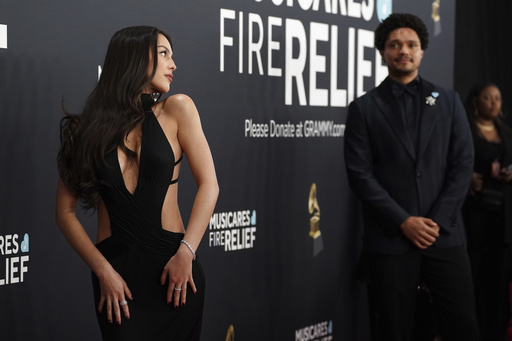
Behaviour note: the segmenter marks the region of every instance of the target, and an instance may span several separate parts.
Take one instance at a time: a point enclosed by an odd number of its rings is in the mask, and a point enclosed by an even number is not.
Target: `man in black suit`
[[[473,150],[471,136],[463,106],[456,92],[432,84],[418,75],[418,69],[428,42],[428,35],[425,25],[418,17],[408,14],[392,14],[378,26],[375,35],[375,44],[388,68],[389,75],[378,87],[350,103],[345,132],[345,162],[350,185],[363,204],[364,235],[362,258],[367,278],[372,340],[410,341],[413,330],[418,286],[421,279],[428,286],[438,320],[443,341],[478,340],[470,267],[465,246],[465,232],[460,210],[470,185],[473,165]]]

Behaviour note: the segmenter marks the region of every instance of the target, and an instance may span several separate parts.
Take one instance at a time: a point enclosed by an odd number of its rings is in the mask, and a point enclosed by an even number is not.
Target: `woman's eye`
[[[167,54],[167,51],[161,51],[160,53],[164,58]]]

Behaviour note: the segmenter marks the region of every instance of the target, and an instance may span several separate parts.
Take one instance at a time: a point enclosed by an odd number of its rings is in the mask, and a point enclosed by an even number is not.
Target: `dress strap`
[[[174,166],[178,165],[182,160],[183,158],[183,153],[180,158],[175,162]],[[179,178],[179,177],[175,179],[173,179],[170,183],[171,185],[177,183]]]

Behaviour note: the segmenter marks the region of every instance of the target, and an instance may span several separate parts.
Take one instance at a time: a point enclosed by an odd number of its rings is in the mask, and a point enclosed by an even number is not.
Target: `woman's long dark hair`
[[[96,167],[105,163],[105,154],[120,147],[132,162],[136,158],[136,154],[127,148],[124,141],[129,132],[144,120],[144,113],[140,98],[142,91],[148,87],[156,71],[158,60],[157,55],[157,40],[159,34],[163,34],[173,46],[170,37],[157,28],[146,26],[135,26],[122,29],[115,33],[110,41],[99,81],[87,100],[81,115],[73,115],[66,112],[66,116],[61,120],[61,148],[58,155],[58,168],[60,177],[70,192],[77,196],[80,200],[82,205],[87,209],[95,207],[98,201],[100,184],[96,176]],[[148,67],[152,60],[152,74],[148,76]]]

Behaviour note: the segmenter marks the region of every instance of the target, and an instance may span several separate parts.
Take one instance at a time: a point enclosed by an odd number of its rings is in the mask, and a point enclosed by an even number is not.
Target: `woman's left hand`
[[[167,304],[171,304],[176,308],[185,306],[187,294],[187,282],[195,295],[197,291],[192,274],[192,263],[193,257],[189,250],[182,245],[181,245],[177,252],[168,262],[164,268],[161,277],[161,285],[164,285],[168,280]]]

